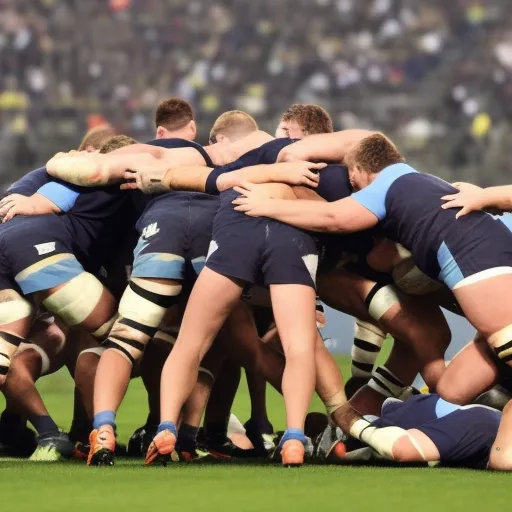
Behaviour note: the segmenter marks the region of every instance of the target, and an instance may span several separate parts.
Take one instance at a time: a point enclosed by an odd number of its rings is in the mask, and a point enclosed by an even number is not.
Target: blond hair
[[[211,143],[215,143],[218,135],[222,134],[230,138],[242,138],[251,133],[258,130],[258,126],[254,118],[247,113],[239,110],[233,110],[224,113],[217,118],[211,130],[209,139]]]

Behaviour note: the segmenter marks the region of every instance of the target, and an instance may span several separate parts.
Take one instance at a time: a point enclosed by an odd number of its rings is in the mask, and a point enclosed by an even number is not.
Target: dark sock
[[[204,428],[206,437],[213,440],[217,440],[224,441],[227,436],[227,425],[218,423],[208,423]]]
[[[0,426],[6,428],[23,428],[26,422],[24,418],[20,415],[16,413],[6,410],[4,410],[1,415],[0,420]]]
[[[36,430],[39,436],[51,434],[58,434],[59,432],[58,427],[51,417],[47,415],[43,415],[39,416],[34,416],[28,419],[32,424]]]
[[[148,427],[152,427],[157,428],[160,422],[159,415],[160,414],[155,414],[150,411],[147,418],[146,423],[145,425]]]
[[[192,451],[196,448],[197,442],[197,436],[199,428],[186,424],[182,424],[179,429],[178,434],[178,439],[179,449],[185,451]]]

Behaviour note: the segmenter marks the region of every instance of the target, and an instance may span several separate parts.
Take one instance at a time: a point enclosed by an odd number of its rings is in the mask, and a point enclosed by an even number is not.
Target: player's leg
[[[232,279],[217,273],[209,268],[205,268],[200,274],[190,296],[176,343],[164,366],[161,384],[161,421],[158,433],[148,451],[146,464],[151,464],[159,454],[168,455],[174,450],[177,434],[176,427],[183,405],[189,396],[196,382],[201,361],[212,344],[214,339],[242,292],[242,285]],[[199,317],[202,321],[198,322]]]
[[[384,342],[386,335],[376,322],[370,322],[361,320],[356,318],[354,339],[351,351],[351,377],[346,383],[346,392],[348,397],[352,397],[357,391],[370,380],[376,361]]]
[[[490,452],[489,463],[489,469],[499,470],[512,471],[512,401],[509,401],[504,409],[496,438]]]
[[[315,355],[315,343],[317,338],[316,317],[315,313],[316,295],[315,289],[310,286],[289,284],[271,284],[270,289],[274,314],[286,360],[284,370],[282,387],[286,410],[286,420],[287,430],[282,440],[283,464],[300,464],[303,460],[304,452],[295,454],[291,453],[293,445],[287,441],[297,440],[302,443],[304,439],[304,423],[307,412],[315,387],[316,378]]]
[[[21,296],[7,278],[0,278],[0,386],[5,383],[11,361],[23,340],[28,336],[34,315],[33,309],[30,303]]]
[[[54,373],[63,367],[65,363],[65,353],[67,345],[66,335],[67,329],[52,318],[46,317],[37,320],[29,338],[30,343],[21,343],[20,350],[13,361],[13,372],[9,374],[6,384],[6,396],[10,397],[10,402],[15,402],[24,415],[32,424],[37,432],[37,448],[31,456],[31,460],[51,462],[71,457],[73,446],[66,433],[61,432],[49,413],[36,387],[36,381],[41,377]]]
[[[477,335],[477,337],[460,350],[451,360],[437,387],[437,392],[444,399],[450,402],[463,405],[471,403],[474,399],[497,383],[500,376],[500,372],[495,362],[491,353],[491,349],[484,338]],[[470,379],[468,376],[468,369],[471,368],[470,375]]]

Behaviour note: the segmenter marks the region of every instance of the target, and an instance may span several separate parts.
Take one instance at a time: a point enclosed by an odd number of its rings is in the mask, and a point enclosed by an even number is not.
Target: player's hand
[[[269,195],[264,192],[264,186],[263,188],[249,182],[245,182],[240,186],[234,187],[234,190],[242,195],[231,202],[235,205],[235,210],[242,212],[249,216],[256,217],[266,216],[272,199]]]
[[[323,163],[315,163],[299,160],[300,161],[282,163],[277,175],[278,180],[291,185],[299,185],[315,188],[318,186],[320,177],[318,171],[325,168],[327,164]]]
[[[483,190],[482,188],[476,185],[470,183],[464,182],[454,182],[456,183],[452,183],[452,186],[458,189],[459,191],[464,192],[477,192]]]
[[[150,195],[160,193],[169,190],[162,183],[169,167],[165,163],[153,158],[147,165],[142,164],[135,166],[131,169],[126,170],[123,178],[127,181],[121,185],[121,190],[139,189],[144,193]]]
[[[2,218],[2,223],[7,222],[17,215],[37,215],[36,206],[30,197],[28,197],[18,194],[11,194],[0,200],[0,218]]]
[[[475,191],[462,191],[456,194],[448,195],[441,198],[443,200],[447,202],[441,205],[441,209],[460,208],[460,209],[456,214],[456,219],[457,219],[473,211],[478,211],[483,209],[486,207],[485,198],[482,189]]]

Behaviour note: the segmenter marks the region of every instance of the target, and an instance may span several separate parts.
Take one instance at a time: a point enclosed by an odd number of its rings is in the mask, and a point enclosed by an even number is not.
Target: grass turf
[[[299,469],[285,469],[275,465],[226,463],[220,464],[180,464],[167,467],[142,467],[142,461],[119,459],[114,468],[89,468],[78,462],[50,464],[4,459],[0,461],[0,488],[3,492],[2,508],[8,512],[23,511],[49,512],[60,511],[94,511],[102,508],[109,511],[151,511],[163,506],[169,509],[247,511],[276,510],[338,510],[412,512],[451,511],[476,511],[482,508],[507,510],[511,504],[507,487],[512,477],[506,474],[444,469],[323,466],[306,466]],[[39,386],[51,414],[62,427],[69,426],[72,408],[72,388],[70,379],[63,371],[42,380]],[[133,381],[118,415],[119,437],[125,443],[133,431],[145,421],[147,410],[145,394],[140,381]],[[277,430],[284,427],[284,414],[281,397],[269,388],[268,395],[268,412]],[[248,393],[243,379],[233,410],[243,422],[249,414]],[[347,359],[339,358],[340,365],[347,375]],[[315,398],[311,410],[322,410],[320,402]]]

